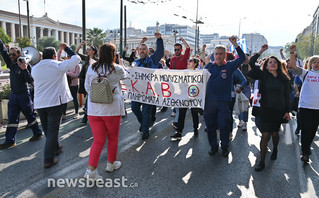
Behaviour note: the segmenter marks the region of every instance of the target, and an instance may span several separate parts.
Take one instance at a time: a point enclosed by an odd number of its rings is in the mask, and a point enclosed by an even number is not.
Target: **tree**
[[[58,41],[53,37],[43,37],[39,39],[38,42],[37,48],[39,51],[43,51],[45,47],[53,47],[57,50],[59,48],[60,42]]]
[[[6,44],[12,41],[12,39],[5,33],[4,29],[0,27],[0,38],[4,43],[5,44]]]
[[[289,54],[289,47],[294,44],[295,45],[297,46],[297,50],[298,54],[301,59],[305,59],[313,55],[312,53],[314,49],[314,54],[319,54],[319,37],[315,38],[311,34],[307,36],[305,35],[300,35],[298,38],[297,42],[293,42],[289,43],[286,44],[285,49],[286,54]]]
[[[98,47],[103,44],[103,38],[107,37],[106,36],[106,33],[103,33],[103,30],[98,28],[93,28],[93,30],[90,29],[88,33],[87,34],[87,40],[91,42],[93,42],[94,45]]]
[[[32,45],[30,40],[29,38],[24,36],[23,38],[17,37],[16,39],[16,43],[18,43],[19,47],[22,49],[28,46],[31,46]]]

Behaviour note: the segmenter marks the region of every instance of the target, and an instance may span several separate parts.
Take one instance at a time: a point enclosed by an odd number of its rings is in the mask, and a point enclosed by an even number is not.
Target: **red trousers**
[[[118,146],[118,136],[120,127],[121,117],[122,116],[88,116],[88,118],[94,139],[91,147],[89,159],[89,164],[87,165],[97,167],[99,161],[100,155],[103,149],[106,139],[107,137],[107,157],[109,162],[117,161],[116,160],[116,158]]]

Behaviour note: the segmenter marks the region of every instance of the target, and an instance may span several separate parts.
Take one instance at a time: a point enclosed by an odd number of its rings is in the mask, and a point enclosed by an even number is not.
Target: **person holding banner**
[[[186,49],[184,54],[182,54],[183,49],[181,44],[179,43],[174,44],[174,55],[171,59],[170,64],[170,69],[182,70],[187,69],[189,57],[190,57],[191,50],[189,45],[186,40],[182,37],[181,36],[179,40],[182,41]],[[174,128],[177,129],[178,125],[177,127],[179,113],[179,109],[177,108],[175,108],[176,112],[175,119],[173,123]]]
[[[181,140],[182,138],[182,133],[184,126],[185,118],[187,110],[187,108],[179,108],[179,113],[177,127],[177,131],[171,138],[172,141]],[[191,108],[191,112],[193,120],[194,136],[197,137],[198,135],[199,115],[198,117],[199,109],[197,108]],[[195,70],[198,68],[199,64],[199,59],[197,58],[191,58],[188,62],[188,69],[191,70]]]
[[[288,122],[290,118],[289,114],[290,110],[290,88],[289,81],[290,79],[287,72],[284,68],[281,62],[277,57],[273,56],[266,58],[262,65],[262,69],[255,64],[258,58],[264,51],[268,49],[268,45],[266,44],[261,47],[260,51],[256,54],[250,59],[249,64],[251,66],[252,72],[248,74],[252,79],[259,80],[259,93],[261,94],[260,105],[261,131],[262,135],[260,143],[260,149],[261,159],[259,164],[255,167],[255,171],[262,171],[265,167],[265,159],[267,151],[267,145],[271,136],[273,143],[273,151],[270,158],[272,160],[276,160],[278,151],[277,147],[279,142],[279,133],[281,124]]]
[[[154,34],[157,39],[156,44],[157,45],[156,50],[151,56],[149,56],[148,47],[144,42],[141,43],[139,47],[138,53],[140,58],[136,60],[133,62],[137,67],[141,67],[157,69],[160,61],[161,59],[164,55],[164,47],[163,40],[160,33],[157,32]],[[149,135],[149,128],[151,120],[151,116],[152,108],[153,105],[132,101],[131,103],[131,107],[133,112],[141,125],[140,130],[143,134],[142,136],[142,140],[148,139]],[[141,109],[141,105],[142,107],[142,112]],[[146,41],[145,38],[144,41]]]
[[[237,43],[237,38],[233,36],[229,38],[230,42],[234,45],[239,56],[239,57],[234,60],[226,62],[225,60],[226,56],[226,47],[221,45],[216,46],[214,50],[214,57],[215,61],[207,64],[206,68],[211,74],[207,84],[205,104],[204,115],[205,121],[207,128],[208,140],[211,147],[209,154],[212,155],[216,154],[218,151],[219,144],[217,141],[217,129],[220,129],[220,136],[222,151],[222,156],[227,157],[229,153],[228,149],[229,143],[230,121],[231,113],[229,108],[229,104],[231,100],[231,96],[232,78],[234,71],[244,62],[246,58],[244,53]]]

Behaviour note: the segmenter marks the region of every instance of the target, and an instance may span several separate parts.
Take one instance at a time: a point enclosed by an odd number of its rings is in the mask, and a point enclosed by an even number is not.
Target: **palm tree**
[[[106,36],[106,33],[103,33],[103,30],[98,28],[92,28],[94,29],[90,29],[87,34],[87,40],[91,42],[94,42],[92,43],[96,46],[99,46],[103,44],[103,38],[107,37]]]

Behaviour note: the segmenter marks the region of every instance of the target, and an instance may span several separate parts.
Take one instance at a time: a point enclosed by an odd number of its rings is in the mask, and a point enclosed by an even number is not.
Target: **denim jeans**
[[[241,112],[239,116],[239,120],[243,120],[244,122],[248,122],[248,111],[244,111],[246,112]]]
[[[143,134],[144,133],[149,133],[149,128],[151,119],[152,105],[142,103],[133,101],[131,103],[131,107],[133,112],[137,118],[140,124],[141,124]],[[141,107],[142,105],[142,109],[141,111]]]

